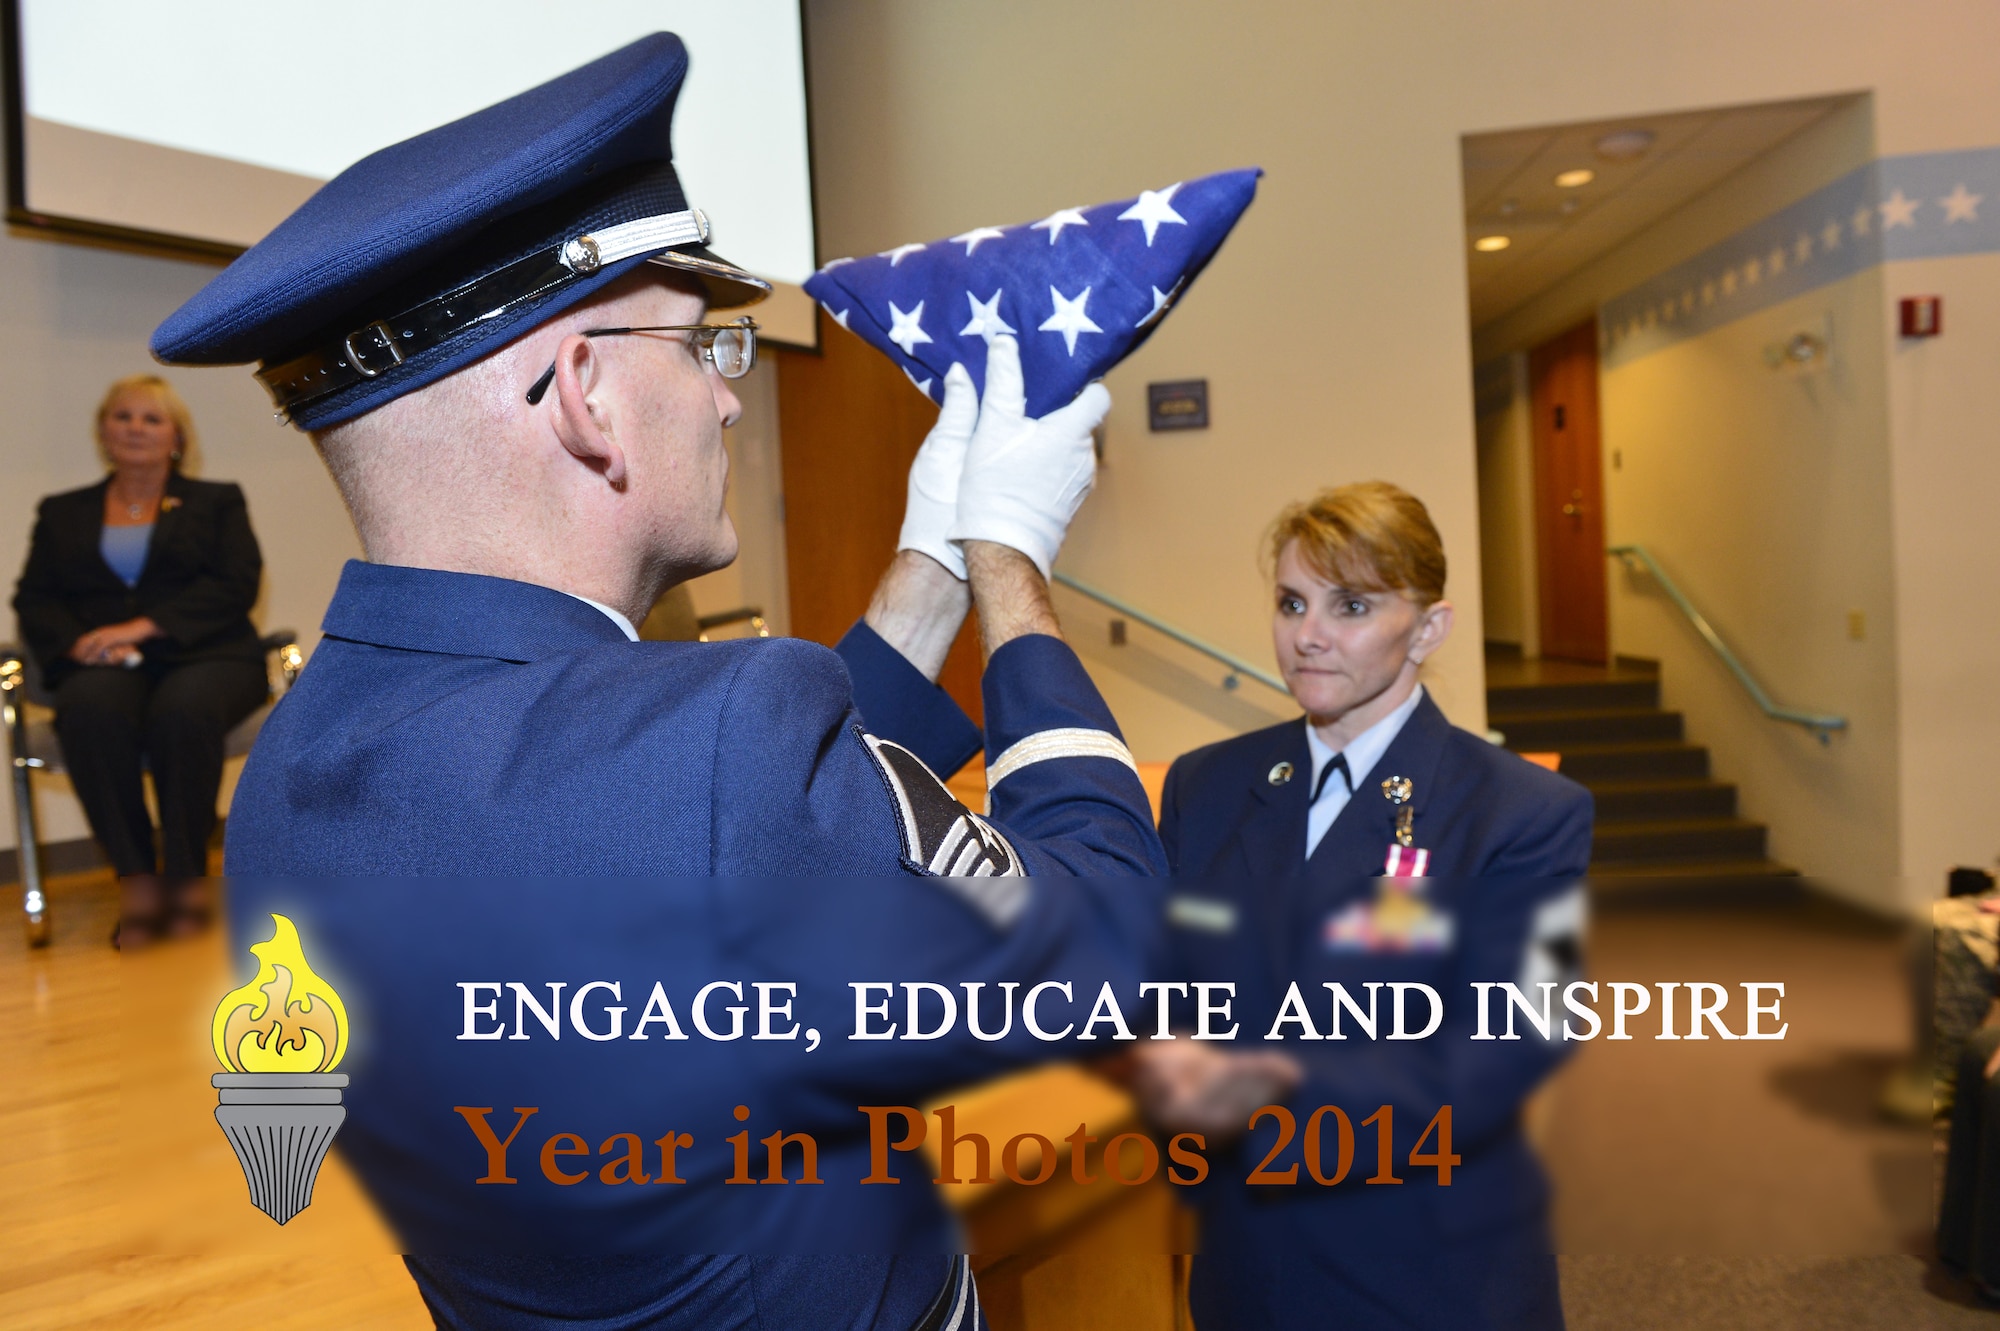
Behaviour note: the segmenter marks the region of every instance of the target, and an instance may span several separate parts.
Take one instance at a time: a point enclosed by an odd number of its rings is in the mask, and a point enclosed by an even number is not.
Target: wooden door
[[[1536,515],[1541,653],[1549,657],[1601,664],[1608,660],[1605,557],[1598,391],[1597,327],[1594,318],[1534,349],[1530,355],[1536,488]]]
[[[831,645],[864,613],[874,588],[894,552],[905,499],[908,469],[938,410],[887,357],[820,314],[820,353],[778,349],[778,389],[790,620],[794,635]],[[977,722],[983,717],[980,695],[981,665],[974,626],[970,621],[954,647],[939,681]]]

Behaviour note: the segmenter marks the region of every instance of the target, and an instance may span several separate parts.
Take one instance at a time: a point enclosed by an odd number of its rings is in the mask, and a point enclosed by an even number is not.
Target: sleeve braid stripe
[[[1046,730],[1032,734],[1012,745],[986,768],[989,789],[1013,773],[1033,764],[1053,759],[1086,757],[1107,758],[1120,762],[1137,775],[1137,765],[1127,746],[1115,734],[1099,729],[1075,727]]]

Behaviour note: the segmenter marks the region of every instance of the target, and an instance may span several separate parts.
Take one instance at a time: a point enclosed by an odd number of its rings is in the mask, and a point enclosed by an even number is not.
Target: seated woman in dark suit
[[[199,927],[208,909],[200,897],[228,730],[266,700],[268,688],[262,650],[248,613],[258,592],[262,563],[241,490],[234,484],[193,480],[180,473],[195,438],[187,408],[165,380],[142,374],[113,383],[97,411],[97,438],[110,475],[95,485],[43,499],[14,603],[21,633],[56,699],[56,728],[67,767],[92,829],[124,884],[119,944]],[[142,761],[152,774],[162,823],[157,844],[142,791]]]
[[[1451,725],[1420,683],[1420,668],[1452,630],[1443,545],[1421,501],[1383,482],[1342,486],[1285,510],[1270,532],[1275,657],[1304,717],[1191,752],[1172,764],[1164,787],[1160,831],[1178,880],[1170,906],[1176,981],[1231,983],[1244,1039],[1225,1046],[1187,1039],[1139,1045],[1134,1082],[1154,1119],[1169,1130],[1203,1132],[1222,1154],[1198,1199],[1205,1223],[1189,1296],[1202,1331],[1295,1327],[1556,1328],[1562,1323],[1541,1173],[1518,1127],[1522,1099],[1561,1056],[1560,1041],[1475,1042],[1474,982],[1517,982],[1530,997],[1577,977],[1584,903],[1574,882],[1589,862],[1593,803],[1583,788]],[[1295,1167],[1319,1106],[1338,1105],[1353,1123],[1354,1168],[1337,1186],[1298,1175],[1291,1186],[1245,1187],[1243,1181],[1280,1139],[1273,1115],[1246,1136],[1248,1118],[1264,1104],[1286,1105],[1301,1136],[1272,1168]],[[1428,983],[1447,1003],[1433,1035],[1404,1044],[1329,1035],[1330,983],[1366,1000],[1391,982]],[[1263,1038],[1295,983],[1318,1033],[1293,1023],[1279,1045]],[[1380,1148],[1404,1186],[1368,1186],[1378,1137],[1393,1126],[1393,1145]],[[1454,1158],[1450,1184],[1413,1158],[1420,1146]],[[1321,1114],[1317,1137],[1333,1155],[1336,1120]],[[1394,1116],[1365,1127],[1381,1105]]]

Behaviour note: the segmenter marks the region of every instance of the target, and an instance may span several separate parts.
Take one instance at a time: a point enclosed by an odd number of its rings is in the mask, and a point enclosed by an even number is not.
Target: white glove
[[[948,532],[952,542],[983,540],[1005,545],[1024,553],[1048,577],[1070,522],[1094,483],[1096,462],[1092,433],[1110,409],[1110,395],[1100,382],[1088,385],[1072,403],[1038,420],[1027,418],[1018,344],[1011,336],[999,335],[989,342],[984,399],[966,455],[958,494],[957,519]]]
[[[944,399],[937,422],[920,448],[909,473],[905,516],[897,547],[929,555],[963,582],[968,577],[961,548],[946,539],[954,522],[963,465],[978,414],[978,402],[969,374],[962,364],[954,363],[943,379]]]

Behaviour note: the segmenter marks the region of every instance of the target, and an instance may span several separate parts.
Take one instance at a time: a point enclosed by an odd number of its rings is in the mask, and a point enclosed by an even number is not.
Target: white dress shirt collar
[[[1336,754],[1320,737],[1307,719],[1304,726],[1312,765],[1310,791],[1318,791],[1318,796],[1309,807],[1306,852],[1308,859],[1352,797],[1347,783],[1330,776],[1322,789],[1319,779]],[[1340,751],[1346,758],[1353,792],[1364,790],[1364,783],[1425,696],[1421,682],[1398,708],[1363,732]]]
[[[604,603],[572,593],[563,593],[593,607],[611,619],[619,628],[629,641],[640,641],[639,634],[628,617],[618,610]]]

